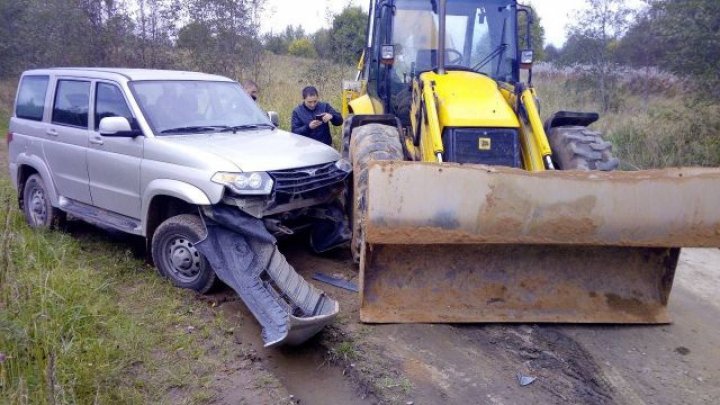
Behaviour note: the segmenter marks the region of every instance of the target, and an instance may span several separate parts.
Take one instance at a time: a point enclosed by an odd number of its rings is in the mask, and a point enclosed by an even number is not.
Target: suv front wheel
[[[177,287],[190,289],[200,293],[206,293],[214,287],[217,279],[214,271],[206,259],[196,248],[195,244],[203,239],[207,233],[199,216],[190,214],[182,214],[167,219],[157,228],[153,236],[152,245],[152,257],[156,267],[161,275],[169,278]]]

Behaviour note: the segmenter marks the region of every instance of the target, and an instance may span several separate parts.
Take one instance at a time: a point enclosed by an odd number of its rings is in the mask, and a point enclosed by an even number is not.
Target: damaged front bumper
[[[266,347],[301,344],[313,336],[334,320],[339,311],[339,303],[309,283],[293,269],[278,249],[275,237],[269,233],[262,220],[243,213],[233,207],[223,205],[203,208],[202,212],[207,231],[207,237],[196,245],[212,266],[217,276],[238,294],[262,326],[262,337]]]

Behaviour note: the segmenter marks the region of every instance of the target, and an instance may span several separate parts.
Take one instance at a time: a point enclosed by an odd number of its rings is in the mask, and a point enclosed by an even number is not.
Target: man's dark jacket
[[[309,128],[310,122],[314,120],[316,115],[327,113],[332,115],[331,123],[336,126],[342,125],[343,121],[342,116],[327,103],[323,102],[319,102],[316,106],[315,110],[309,110],[303,102],[293,110],[291,126],[293,133],[305,136],[324,143],[328,145],[332,145],[332,140],[330,132],[329,123],[325,123],[314,129]]]

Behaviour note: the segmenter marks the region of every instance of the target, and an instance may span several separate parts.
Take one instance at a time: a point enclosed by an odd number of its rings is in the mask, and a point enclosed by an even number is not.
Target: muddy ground
[[[314,283],[341,302],[342,315],[334,325],[308,344],[298,348],[262,349],[259,328],[243,304],[228,291],[222,291],[209,298],[222,302],[221,310],[242,322],[237,339],[255,351],[258,364],[275,375],[297,404],[370,404],[374,403],[453,404],[481,403],[498,404],[562,403],[677,404],[689,403],[714,404],[720,401],[720,249],[688,249],[683,251],[670,302],[670,310],[674,324],[658,326],[492,325],[363,325],[358,322],[357,294],[324,284]],[[313,255],[297,244],[283,243],[282,248],[293,267],[308,278],[316,272],[356,279],[356,270],[348,254],[341,252],[322,257]],[[235,403],[243,394],[230,388],[218,394],[218,403]],[[521,387],[517,380],[517,373],[538,378],[531,385]]]

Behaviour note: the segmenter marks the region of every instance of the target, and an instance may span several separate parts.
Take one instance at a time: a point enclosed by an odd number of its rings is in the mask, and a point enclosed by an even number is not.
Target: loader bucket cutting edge
[[[604,173],[590,172],[557,172],[535,173],[495,167],[426,164],[403,162],[374,162],[369,170],[365,240],[361,257],[361,321],[377,323],[442,322],[669,323],[667,305],[681,246],[720,247],[720,169],[679,169],[656,171]]]

